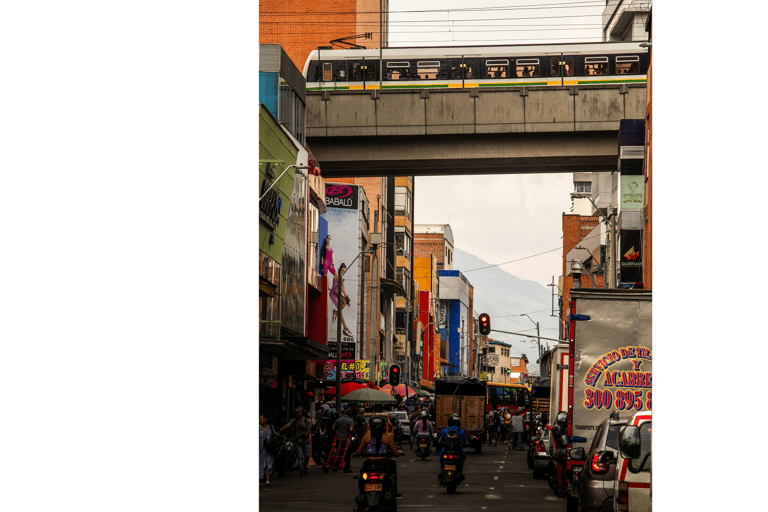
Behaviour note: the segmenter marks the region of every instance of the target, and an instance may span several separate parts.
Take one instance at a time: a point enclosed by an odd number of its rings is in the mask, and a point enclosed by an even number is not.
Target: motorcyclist
[[[363,455],[369,460],[387,460],[394,484],[394,488],[397,499],[401,496],[397,490],[397,479],[396,464],[394,460],[388,458],[388,451],[391,450],[395,457],[402,456],[403,452],[397,448],[392,434],[387,432],[387,421],[384,416],[378,414],[372,417],[369,424],[369,431],[364,434],[359,447],[355,452],[355,456]]]
[[[415,420],[412,425],[414,429],[416,434],[423,433],[427,433],[431,435],[434,430],[432,423],[429,419],[428,414],[426,410],[422,410],[419,417]]]
[[[443,430],[438,443],[441,447],[439,454],[440,458],[445,453],[446,449],[445,443],[450,431],[458,431],[458,434],[460,442],[458,447],[463,461],[466,457],[463,447],[465,446],[469,446],[468,438],[465,430],[461,429],[460,419],[458,415],[454,413],[449,417],[448,422],[449,427]]]

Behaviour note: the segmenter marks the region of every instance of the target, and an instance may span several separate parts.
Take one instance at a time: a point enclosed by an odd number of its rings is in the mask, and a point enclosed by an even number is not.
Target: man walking
[[[335,434],[335,440],[340,440],[349,439],[354,426],[354,421],[351,417],[353,411],[349,408],[344,411],[344,414],[335,421],[332,428]],[[347,442],[347,448],[344,457],[344,473],[348,473],[351,472],[350,465],[351,450]]]
[[[298,406],[295,410],[296,418],[292,419],[277,432],[281,433],[289,428],[293,428],[293,438],[295,439],[296,453],[298,459],[299,471],[300,476],[307,475],[306,466],[311,455],[310,437],[312,428],[310,421],[303,416],[303,408]]]

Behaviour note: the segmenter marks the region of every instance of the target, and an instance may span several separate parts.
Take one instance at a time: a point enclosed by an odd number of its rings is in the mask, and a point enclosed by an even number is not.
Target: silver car
[[[587,454],[584,466],[580,474],[577,489],[579,503],[578,512],[613,512],[614,482],[616,475],[616,460],[619,444],[619,433],[621,428],[628,423],[628,418],[620,419],[616,410],[609,418],[602,421],[597,430],[590,448]]]

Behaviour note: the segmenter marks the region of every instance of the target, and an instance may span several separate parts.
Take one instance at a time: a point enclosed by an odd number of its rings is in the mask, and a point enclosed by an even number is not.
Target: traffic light
[[[400,381],[400,366],[396,364],[390,365],[389,374],[389,384],[393,387],[399,385]]]
[[[488,335],[491,329],[490,324],[490,318],[488,314],[484,313],[479,315],[479,331],[481,335]]]

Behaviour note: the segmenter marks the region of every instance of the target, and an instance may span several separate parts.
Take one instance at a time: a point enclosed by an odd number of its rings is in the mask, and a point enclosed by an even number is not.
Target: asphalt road
[[[405,444],[401,447],[406,454],[398,459],[398,483],[402,499],[398,501],[398,509],[428,510],[433,509],[443,512],[509,510],[512,506],[516,512],[565,512],[565,500],[556,498],[545,480],[532,479],[532,470],[527,467],[525,451],[507,451],[506,446],[484,447],[481,454],[475,454],[473,450],[469,450],[465,467],[466,478],[453,495],[448,495],[445,487],[440,487],[437,481],[438,465],[437,455],[434,451],[423,461],[415,456],[415,452]],[[331,472],[324,474],[320,466],[310,466],[307,476],[299,476],[297,471],[291,471],[285,477],[273,476],[271,487],[259,486],[259,511],[354,511],[357,482],[353,477],[359,474],[363,459],[352,458],[352,473]]]

